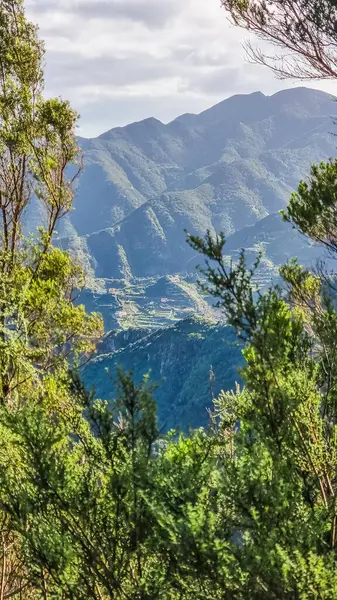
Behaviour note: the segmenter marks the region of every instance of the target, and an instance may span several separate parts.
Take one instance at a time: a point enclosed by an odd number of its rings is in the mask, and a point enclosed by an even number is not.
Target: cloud
[[[151,116],[163,121],[168,122],[172,120],[178,115],[189,111],[192,105],[196,112],[201,112],[208,104],[199,95],[192,92],[187,92],[183,94],[178,94],[163,93],[161,97],[159,93],[153,96],[149,96],[146,92],[140,92],[136,95],[125,93],[115,94],[103,96],[100,94],[91,94],[83,98],[83,102],[79,102],[77,107],[79,111],[80,117],[78,133],[86,137],[93,137],[102,132],[109,130],[114,126],[123,125],[144,119]],[[163,119],[163,113],[165,113],[165,119]]]
[[[43,0],[31,0],[27,3],[30,9],[35,15],[51,15],[56,12],[61,11],[65,14],[81,19],[90,20],[116,20],[123,19],[144,24],[150,28],[160,28],[166,25],[169,20],[177,15],[181,11],[182,3],[178,0],[166,0],[164,3],[159,0],[97,0],[73,2],[65,2],[62,0],[48,0],[48,3]]]
[[[80,6],[79,9],[85,15],[91,18],[116,19],[120,18],[143,23],[151,28],[154,27],[162,27],[167,24],[169,20],[177,15],[182,3],[178,0],[169,0],[162,2],[155,0],[108,0],[107,2],[99,1],[94,4],[88,2]]]
[[[130,85],[134,86],[138,84],[145,83],[170,77],[175,74],[174,64],[170,61],[165,61],[159,58],[150,57],[146,54],[141,54],[121,57],[113,56],[91,57],[81,57],[76,54],[67,53],[61,54],[54,51],[48,55],[48,69],[52,72],[54,88],[63,86],[76,88],[80,86],[89,88],[99,86],[119,89]]]
[[[81,134],[91,136],[117,126],[151,116],[166,122],[185,112],[198,112],[233,94],[260,90],[268,94],[288,85],[283,82],[276,81],[269,70],[246,63],[241,44],[242,32],[229,24],[218,0],[26,0],[28,17],[39,24],[41,37],[46,41],[46,94],[68,98],[81,115]]]
[[[219,94],[226,95],[234,89],[237,92],[242,92],[245,87],[245,82],[242,76],[242,69],[228,66],[223,67],[213,68],[200,75],[198,74],[185,80],[180,87],[181,91],[186,90],[192,90],[196,92],[200,92],[211,95],[217,95]]]

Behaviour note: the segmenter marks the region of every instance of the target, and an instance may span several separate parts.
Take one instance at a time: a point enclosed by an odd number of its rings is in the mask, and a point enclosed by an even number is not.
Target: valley
[[[0,0],[0,535],[0,600],[337,600],[337,160],[336,155],[337,97],[331,95],[337,80],[337,2],[232,0],[185,2],[177,0]],[[263,65],[281,79],[314,82],[321,90],[294,86],[280,91],[282,84],[263,74]],[[241,46],[248,52],[251,65],[243,61]],[[240,44],[245,30],[250,37]]]
[[[197,428],[208,425],[209,418],[208,411],[212,404],[212,398],[217,396],[222,389],[232,389],[240,379],[238,368],[242,363],[241,350],[237,343],[235,334],[231,328],[215,321],[194,316],[159,329],[133,328],[122,331],[108,333],[98,348],[98,355],[84,368],[83,377],[89,390],[94,388],[97,397],[111,400],[115,396],[114,385],[117,378],[117,369],[122,368],[127,372],[132,371],[134,380],[139,383],[147,374],[155,387],[153,394],[157,404],[159,421],[161,429],[167,431],[173,429],[188,431],[190,427]]]
[[[337,113],[337,105],[328,94],[307,88],[292,88],[267,97],[261,93],[233,96],[198,115],[186,114],[167,124],[151,118],[122,128],[115,128],[94,139],[78,139],[84,154],[84,169],[78,181],[74,209],[63,221],[58,230],[56,244],[69,252],[85,270],[87,283],[78,300],[90,311],[99,311],[103,316],[109,351],[100,345],[97,358],[85,368],[87,381],[98,390],[108,391],[102,382],[107,365],[115,372],[117,365],[133,370],[138,378],[150,371],[155,378],[163,373],[158,403],[161,420],[175,401],[191,406],[191,389],[183,396],[177,391],[179,401],[172,396],[172,382],[176,377],[183,386],[188,374],[181,375],[175,360],[182,347],[186,349],[181,360],[198,365],[199,333],[207,346],[214,335],[214,327],[219,327],[227,339],[228,329],[221,313],[212,299],[201,294],[197,282],[197,265],[204,262],[186,243],[186,231],[194,235],[224,232],[226,239],[225,253],[227,262],[236,261],[243,247],[249,267],[261,252],[261,263],[255,279],[256,289],[265,289],[278,278],[278,268],[294,256],[307,267],[322,259],[322,250],[283,222],[279,211],[286,206],[292,192],[308,173],[311,164],[327,160],[335,154],[334,119]],[[208,350],[200,376],[207,388],[211,364],[216,363],[216,376],[220,388],[232,388],[239,377],[237,370],[228,367],[228,348],[225,343],[226,360],[216,361]],[[169,421],[170,426],[198,424],[191,409],[182,417],[181,411],[175,411],[176,423]],[[161,358],[166,351],[160,341],[170,339],[170,357],[165,365],[173,365],[168,378]],[[129,333],[139,341],[117,350],[120,338]],[[33,230],[37,214],[32,205],[27,212],[27,228]],[[199,402],[210,404],[209,394],[201,393]],[[232,351],[236,365],[240,365],[240,354]],[[186,323],[193,323],[191,332],[184,327]]]
[[[217,313],[208,300],[200,295],[196,281],[195,273],[189,276],[171,275],[159,278],[152,278],[134,279],[131,283],[124,284],[119,280],[105,279],[99,283],[104,287],[95,291],[87,290],[80,296],[80,301],[85,303],[90,310],[96,310],[103,315],[106,330],[114,329],[121,330],[126,330],[130,328],[143,328],[152,329],[161,328],[172,324],[191,315],[197,315],[205,318],[214,319]]]

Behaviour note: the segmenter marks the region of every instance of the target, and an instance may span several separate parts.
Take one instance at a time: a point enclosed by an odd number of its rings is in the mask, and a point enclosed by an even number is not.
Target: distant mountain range
[[[120,128],[113,129],[95,139],[79,139],[84,152],[84,170],[79,180],[73,212],[61,225],[59,232],[61,246],[72,249],[86,267],[91,277],[126,279],[189,271],[193,253],[185,242],[184,229],[202,235],[207,230],[222,231],[229,236],[276,212],[287,204],[290,194],[297,186],[300,178],[305,177],[311,164],[335,155],[337,129],[334,122],[337,112],[337,104],[328,94],[307,88],[294,88],[267,97],[261,93],[234,96],[197,115],[186,114],[166,125],[155,119],[149,119]],[[274,224],[279,231],[278,220],[270,219],[271,237]],[[35,213],[31,210],[30,221],[34,220]]]
[[[88,309],[102,312],[108,333],[98,349],[99,355],[85,369],[84,376],[87,384],[96,388],[97,395],[106,398],[113,396],[113,385],[107,369],[114,380],[118,364],[132,370],[137,381],[150,370],[152,380],[162,383],[155,393],[161,424],[166,428],[179,425],[185,429],[207,423],[206,407],[210,407],[212,394],[232,387],[238,378],[237,367],[242,361],[240,349],[233,345],[236,337],[211,309],[209,299],[201,297],[196,286],[196,264],[203,261],[187,244],[185,231],[203,236],[208,228],[213,232],[223,231],[227,237],[225,252],[234,260],[245,247],[249,262],[262,250],[263,256],[258,284],[266,287],[277,274],[277,267],[296,255],[303,264],[311,263],[321,256],[321,249],[298,234],[279,215],[301,178],[308,176],[310,165],[335,156],[337,105],[328,94],[307,88],[294,88],[268,97],[259,92],[253,94],[234,96],[198,115],[185,114],[167,125],[152,119],[113,129],[95,139],[79,139],[84,152],[85,167],[78,184],[74,210],[60,225],[57,244],[72,251],[85,268],[88,275],[88,288],[81,297]],[[34,228],[39,212],[34,204],[27,215],[27,229]],[[209,374],[211,366],[216,376],[214,391],[210,387]]]

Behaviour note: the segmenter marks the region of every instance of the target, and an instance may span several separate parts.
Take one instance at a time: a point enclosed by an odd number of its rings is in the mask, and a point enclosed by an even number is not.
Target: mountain
[[[197,115],[184,115],[165,125],[156,119],[149,119],[120,128],[115,128],[94,139],[80,139],[84,154],[84,170],[79,180],[73,213],[63,222],[59,232],[59,242],[63,247],[70,248],[83,263],[91,278],[114,278],[124,280],[190,271],[194,255],[185,242],[184,229],[202,235],[207,230],[222,231],[228,236],[262,219],[284,207],[300,179],[306,176],[312,163],[327,159],[335,154],[334,121],[337,111],[337,105],[327,93],[305,88],[293,88],[267,97],[261,93],[234,96]]]
[[[331,257],[323,252],[322,247],[310,240],[293,228],[291,224],[283,221],[279,213],[273,213],[251,226],[242,228],[227,238],[224,250],[224,253],[231,259],[237,259],[242,249],[244,249],[247,262],[249,266],[255,261],[258,253],[262,253],[261,265],[260,270],[264,271],[268,271],[270,275],[277,274],[278,268],[293,258],[296,257],[301,265],[314,267],[318,261],[324,258],[328,264],[331,260]]]
[[[60,227],[58,244],[72,251],[85,268],[88,275],[88,287],[80,298],[89,309],[102,311],[107,333],[95,358],[84,370],[84,379],[89,387],[95,387],[98,397],[111,398],[118,365],[132,371],[137,382],[148,371],[152,380],[161,384],[155,391],[160,423],[166,429],[179,426],[185,429],[207,424],[207,408],[211,406],[212,393],[217,394],[222,389],[232,389],[239,377],[236,367],[242,363],[241,351],[235,344],[234,333],[211,307],[211,299],[200,296],[196,283],[196,264],[203,261],[187,245],[184,230],[201,236],[208,230],[226,233],[225,253],[228,260],[236,259],[244,247],[250,264],[262,250],[262,262],[256,279],[260,287],[268,286],[278,274],[278,267],[294,256],[306,265],[314,263],[321,255],[321,249],[307,240],[281,219],[279,210],[286,205],[300,179],[307,176],[310,165],[335,155],[334,121],[337,106],[328,94],[305,88],[297,88],[280,92],[269,97],[259,93],[232,97],[198,115],[185,114],[166,125],[153,118],[112,130],[93,140],[80,139],[84,151],[85,169],[79,181],[74,210]],[[216,374],[213,389],[210,384],[210,368]]]
[[[102,314],[106,332],[113,330],[156,329],[163,328],[186,318],[191,315],[209,319],[215,318],[219,311],[215,311],[210,305],[207,298],[201,296],[196,285],[196,274],[184,277],[168,275],[160,278],[147,278],[143,280],[136,280],[124,286],[119,280],[105,280],[104,283],[107,289],[103,288],[94,290],[86,289],[79,297],[77,301],[84,304],[89,312],[97,311]]]
[[[153,393],[157,403],[159,422],[164,429],[177,428],[186,430],[190,427],[206,426],[208,422],[207,409],[212,408],[212,394],[218,395],[221,389],[234,389],[236,381],[240,381],[238,367],[242,362],[241,350],[236,344],[236,336],[230,327],[202,319],[189,318],[169,327],[155,331],[141,329],[112,333],[105,338],[99,349],[100,355],[85,367],[83,374],[84,380],[88,388],[94,388],[97,397],[108,399],[113,397],[113,384],[117,376],[117,367],[122,367],[127,371],[132,370],[135,382],[139,382],[145,374],[150,373],[151,382],[160,384]],[[215,378],[211,385],[210,378],[211,368]]]

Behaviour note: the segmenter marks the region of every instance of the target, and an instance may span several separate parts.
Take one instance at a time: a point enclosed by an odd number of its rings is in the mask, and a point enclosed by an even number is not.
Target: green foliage
[[[239,564],[245,570],[246,578],[237,597],[262,598],[337,598],[337,590],[334,564],[336,559],[336,402],[336,314],[331,299],[332,291],[319,276],[304,270],[294,261],[281,269],[281,274],[288,287],[288,291],[274,286],[264,295],[252,293],[252,276],[257,264],[250,270],[246,270],[244,252],[238,263],[227,267],[222,254],[224,245],[223,236],[213,240],[209,234],[205,240],[189,237],[190,243],[210,260],[204,273],[207,277],[206,288],[217,297],[229,320],[246,342],[244,353],[246,364],[241,373],[245,384],[245,389],[234,394],[222,394],[216,402],[214,419],[220,418],[216,435],[223,433],[227,455],[230,459],[230,468],[225,472],[224,504],[232,507],[240,525],[238,546]],[[310,236],[312,231],[292,211],[294,223]],[[310,196],[307,202],[302,198],[304,208],[309,211]]]
[[[181,436],[177,441],[173,437],[159,443],[154,404],[146,380],[137,388],[128,376],[120,374],[120,394],[113,405],[89,398],[76,378],[71,382],[72,393],[76,392],[77,403],[70,407],[68,399],[66,412],[49,409],[52,403],[45,392],[39,405],[27,404],[14,413],[5,408],[1,409],[2,437],[7,443],[6,460],[1,473],[0,487],[3,506],[23,540],[20,551],[35,587],[35,598],[44,598],[43,589],[48,590],[48,597],[83,599],[122,598],[202,598],[206,592],[209,599],[218,586],[213,581],[212,567],[217,563],[217,553],[211,549],[215,530],[221,528],[220,520],[213,514],[214,502],[210,501],[208,488],[217,484],[212,453],[213,440],[200,430],[188,439]],[[69,379],[57,392],[68,398]],[[227,586],[225,579],[219,589]]]
[[[114,397],[113,383],[117,377],[118,366],[128,371],[132,370],[134,381],[139,383],[145,373],[149,373],[151,380],[159,384],[153,392],[156,402],[161,432],[173,428],[188,432],[191,427],[207,426],[209,419],[207,410],[212,408],[212,396],[217,396],[222,389],[229,390],[233,388],[237,380],[241,380],[238,373],[238,368],[243,362],[241,349],[233,329],[223,324],[218,324],[195,318],[191,318],[179,322],[173,326],[153,331],[129,330],[125,336],[129,339],[124,348],[118,348],[124,337],[123,333],[111,334],[102,343],[99,355],[90,361],[81,372],[84,381],[89,389],[94,389],[97,395],[108,400]],[[115,345],[112,352],[109,343]],[[214,377],[210,380],[211,368]]]
[[[307,235],[312,239],[324,245],[330,250],[335,251],[337,246],[336,241],[336,224],[337,180],[337,160],[331,161],[327,163],[322,162],[318,165],[313,165],[311,169],[311,175],[309,183],[301,181],[297,191],[292,194],[287,210],[282,212],[284,219],[294,224],[299,231]]]
[[[321,274],[303,270],[295,260],[280,270],[285,284],[262,294],[254,284],[260,258],[248,269],[244,253],[228,266],[224,236],[189,237],[190,246],[207,257],[203,290],[213,295],[244,344],[243,388],[221,393],[215,401],[208,429],[197,429],[188,436],[171,431],[166,437],[159,434],[153,392],[146,376],[138,385],[130,375],[119,372],[114,402],[88,395],[75,370],[100,333],[100,318],[74,305],[74,295],[83,285],[83,273],[67,254],[51,245],[56,224],[72,207],[72,182],[67,167],[79,162],[73,131],[76,115],[65,101],[42,99],[42,49],[34,27],[27,23],[20,0],[8,0],[0,6],[1,53],[0,58],[0,206],[2,221],[0,263],[0,599],[52,600],[190,600],[337,600],[336,556],[337,512],[337,318],[332,283]],[[311,186],[303,184],[292,198],[287,216],[301,232],[334,248],[330,229],[334,227],[335,163],[313,168]],[[48,219],[35,238],[25,239],[22,234],[22,214],[33,193],[44,206]],[[205,337],[185,324],[189,343],[201,346]],[[209,385],[214,394],[214,373],[211,369]],[[202,388],[196,373],[192,382]],[[152,214],[152,226],[159,228]]]
[[[0,59],[0,206],[1,228],[0,268],[1,276],[0,299],[0,346],[1,378],[0,393],[1,401],[15,403],[22,393],[22,385],[26,395],[35,394],[39,382],[49,370],[65,369],[64,359],[70,354],[73,358],[93,349],[93,342],[100,328],[100,318],[85,314],[83,307],[74,308],[73,302],[74,292],[83,286],[83,274],[67,255],[50,246],[57,221],[70,210],[73,196],[72,186],[73,178],[68,179],[66,174],[68,165],[77,165],[79,153],[74,134],[76,115],[67,102],[56,99],[43,100],[43,75],[41,65],[43,57],[43,46],[38,39],[36,29],[26,20],[21,0],[4,2],[0,10],[2,52]],[[24,211],[33,195],[39,198],[47,213],[46,229],[41,227],[35,238],[26,239],[22,238],[22,220]]]
[[[83,273],[67,254],[53,247],[51,243],[57,222],[70,210],[73,198],[72,184],[74,177],[68,178],[68,168],[72,167],[74,175],[78,173],[80,162],[74,131],[77,116],[68,103],[57,99],[43,100],[43,46],[37,36],[37,29],[26,20],[22,0],[10,0],[1,3],[0,12],[0,225],[1,232],[0,259],[0,335],[1,475],[2,479],[0,512],[2,544],[0,554],[1,573],[0,586],[0,600],[12,597],[45,598],[45,576],[25,542],[27,528],[35,535],[34,553],[55,552],[58,532],[48,531],[48,543],[42,549],[38,532],[45,530],[45,524],[38,510],[44,505],[35,500],[36,481],[28,478],[37,460],[45,468],[45,461],[51,460],[46,439],[40,437],[47,434],[61,453],[70,447],[62,445],[62,429],[58,431],[54,421],[61,422],[63,412],[74,413],[72,394],[67,382],[69,366],[77,363],[95,348],[95,341],[102,331],[101,318],[97,315],[87,315],[83,306],[76,307],[72,301],[84,283]],[[40,227],[36,235],[26,238],[22,235],[24,213],[33,196],[41,202],[46,213],[45,227]],[[37,585],[42,594],[34,591]],[[30,525],[33,519],[36,529]]]
[[[32,568],[32,576],[36,586],[41,587],[41,571],[46,571],[46,585],[52,597],[86,598],[120,597],[129,590],[141,588],[143,584],[140,561],[146,560],[141,551],[146,542],[146,521],[147,509],[143,496],[151,482],[150,451],[157,436],[153,402],[145,388],[135,388],[129,378],[121,375],[121,394],[112,410],[102,401],[86,404],[88,400],[76,378],[71,385],[73,394],[77,388],[77,404],[69,405],[69,382],[65,381],[63,392],[67,411],[48,409],[51,404],[45,390],[40,405],[27,405],[15,413],[6,411],[2,416],[4,427],[4,438],[9,437],[16,450],[3,473],[1,484],[3,503],[23,538],[23,552],[27,562]],[[80,416],[83,410],[87,411],[87,420]],[[62,389],[58,386],[57,394],[62,394]],[[88,419],[95,434],[91,433]]]

